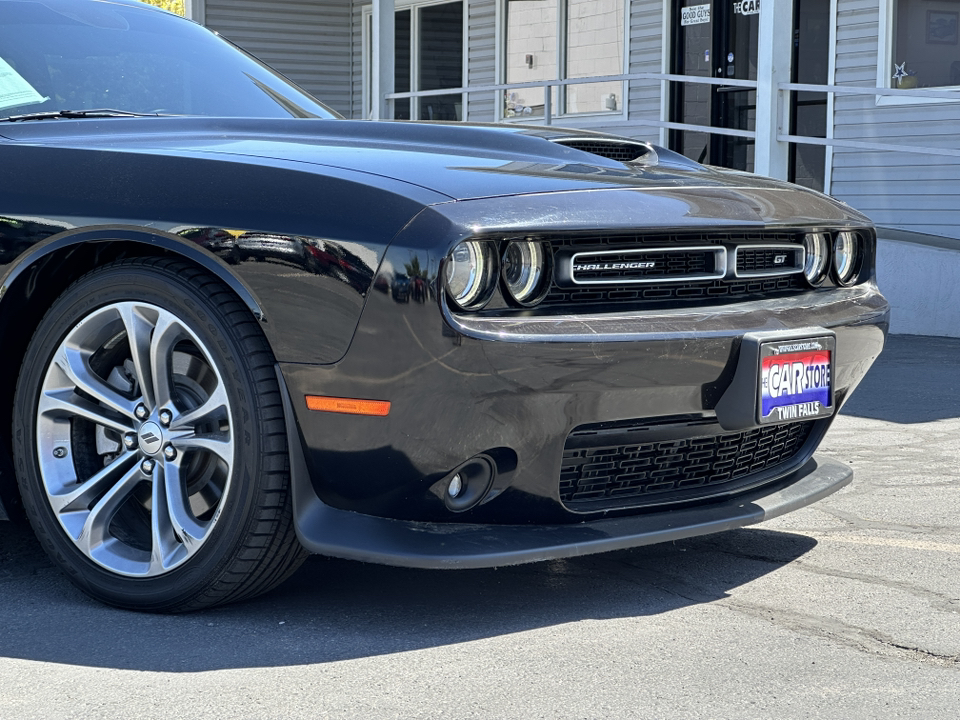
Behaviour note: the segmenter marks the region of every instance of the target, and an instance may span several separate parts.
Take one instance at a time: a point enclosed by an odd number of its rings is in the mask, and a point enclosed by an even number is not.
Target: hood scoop
[[[589,153],[627,164],[656,165],[658,161],[658,156],[653,146],[645,142],[608,138],[595,138],[572,137],[552,139],[556,143],[574,149]]]

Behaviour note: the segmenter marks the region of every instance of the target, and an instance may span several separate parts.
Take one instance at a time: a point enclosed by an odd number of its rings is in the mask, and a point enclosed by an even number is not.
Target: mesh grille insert
[[[685,302],[730,298],[746,299],[769,296],[777,293],[798,292],[807,288],[801,275],[789,276],[758,279],[741,278],[732,282],[724,280],[656,284],[656,283],[612,289],[604,286],[564,289],[553,286],[541,305],[545,307],[589,304],[674,302],[678,305]]]
[[[653,440],[641,443],[620,444],[631,427],[619,427],[615,431],[595,433],[592,438],[576,431],[569,436],[564,450],[559,485],[560,499],[569,509],[583,511],[646,505],[691,500],[723,491],[723,486],[734,487],[755,474],[787,463],[798,455],[815,425],[815,420],[753,429],[741,432],[694,436],[673,440]],[[720,427],[711,423],[700,432]]]
[[[665,249],[663,251],[636,253],[597,254],[583,253],[578,255],[574,264],[574,278],[581,282],[610,282],[621,280],[628,283],[632,280],[665,277],[686,277],[716,273],[717,252],[710,250],[680,249],[675,250]],[[651,267],[644,267],[638,270],[630,267],[630,263],[651,263]]]
[[[748,248],[740,247],[737,251],[737,260],[736,271],[741,274],[787,271],[801,268],[800,257],[801,257],[800,248],[793,250],[766,248]]]
[[[633,162],[651,152],[650,148],[640,144],[627,142],[603,141],[584,139],[565,139],[554,141],[561,145],[621,162]]]

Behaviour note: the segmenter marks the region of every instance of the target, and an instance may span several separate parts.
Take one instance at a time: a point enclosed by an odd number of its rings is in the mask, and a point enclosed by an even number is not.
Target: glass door
[[[826,86],[829,76],[830,0],[796,0],[794,16],[795,41],[792,70],[792,82]],[[807,92],[792,92],[790,127],[791,134],[825,138],[827,133],[827,93]],[[825,186],[826,148],[822,146],[801,144],[790,144],[788,180],[822,192]]]
[[[463,2],[453,2],[427,6],[418,9],[418,90],[437,90],[447,88],[457,88],[463,86]],[[463,119],[462,108],[462,94],[458,94],[422,97],[419,103],[419,120],[459,121]]]
[[[463,14],[464,2],[458,1],[445,3],[415,4],[396,11],[395,18],[395,59],[394,86],[395,92],[450,89],[462,87],[464,83],[463,73],[464,45]],[[394,118],[400,120],[420,119],[425,120],[458,121],[463,119],[463,96],[460,92],[412,99],[398,99],[394,101]],[[372,13],[365,11],[365,30],[368,47],[364,62],[367,76],[366,94],[368,98],[365,113],[369,116],[372,99]]]
[[[759,0],[712,0],[704,3],[697,0],[673,0],[674,36],[673,74],[756,81],[759,35]],[[756,115],[756,90],[749,88],[672,82],[671,121],[722,128],[754,130]],[[674,129],[670,134],[670,148],[700,162],[752,172],[754,166],[754,141],[744,138]]]

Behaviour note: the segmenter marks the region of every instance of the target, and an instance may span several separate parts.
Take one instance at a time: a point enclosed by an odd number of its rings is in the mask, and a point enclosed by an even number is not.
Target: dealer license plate
[[[776,423],[807,420],[831,416],[834,409],[833,384],[832,386],[835,337],[820,337],[805,339],[763,343],[760,347],[760,384],[758,417],[759,423]]]

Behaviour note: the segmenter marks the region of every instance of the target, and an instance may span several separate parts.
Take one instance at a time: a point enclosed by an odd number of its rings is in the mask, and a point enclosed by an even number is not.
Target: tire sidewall
[[[14,458],[25,509],[40,541],[56,563],[90,594],[110,604],[147,610],[180,604],[202,593],[224,573],[256,521],[251,510],[260,492],[262,454],[257,430],[259,415],[251,371],[240,343],[212,301],[170,270],[143,265],[104,268],[85,276],[64,293],[41,321],[26,353],[14,401]],[[65,532],[48,501],[37,458],[37,410],[42,383],[58,347],[75,325],[103,306],[125,301],[151,303],[172,313],[203,341],[223,380],[231,408],[230,424],[234,435],[235,453],[230,486],[219,510],[216,524],[195,554],[179,566],[162,575],[148,578],[127,577],[110,572],[85,555]]]

